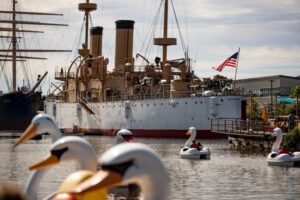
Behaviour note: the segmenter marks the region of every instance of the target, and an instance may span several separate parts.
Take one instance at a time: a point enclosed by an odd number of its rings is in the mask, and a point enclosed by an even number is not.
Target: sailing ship
[[[79,129],[89,134],[113,135],[120,129],[125,128],[131,130],[135,136],[152,137],[186,137],[185,133],[188,127],[196,127],[198,138],[215,138],[223,137],[211,132],[211,120],[216,119],[241,119],[245,117],[246,101],[240,96],[236,94],[206,91],[201,87],[201,79],[195,75],[190,65],[190,60],[187,55],[182,58],[171,60],[167,58],[168,46],[177,44],[177,40],[168,36],[168,10],[169,4],[168,0],[162,0],[161,7],[164,11],[163,30],[163,37],[154,38],[154,45],[162,46],[162,58],[156,57],[153,62],[140,53],[136,54],[136,59],[142,59],[145,64],[141,66],[136,65],[133,55],[134,27],[135,22],[131,20],[116,20],[115,58],[113,71],[108,70],[109,60],[102,55],[102,38],[103,30],[101,26],[89,28],[90,12],[97,10],[97,4],[87,1],[79,4],[78,8],[85,13],[85,40],[82,48],[78,50],[79,54],[69,66],[66,71],[56,72],[55,78],[63,83],[63,89],[57,94],[52,93],[46,98],[44,111],[53,116],[61,130],[72,133]],[[89,41],[89,29],[90,31],[90,44]]]
[[[42,31],[26,30],[21,27],[27,25],[61,25],[66,26],[62,24],[44,23],[39,22],[22,20],[20,16],[27,15],[61,15],[61,14],[21,11],[17,10],[18,5],[16,0],[11,0],[11,10],[0,10],[0,14],[8,16],[0,20],[2,25],[7,24],[9,25],[0,27],[1,34],[0,39],[3,46],[0,50],[1,54],[0,55],[1,75],[3,75],[4,79],[1,85],[7,84],[7,92],[4,92],[2,87],[0,90],[0,132],[8,132],[23,131],[28,125],[37,112],[43,108],[42,92],[38,88],[41,83],[48,73],[46,71],[43,76],[38,75],[36,83],[32,86],[23,84],[22,86],[18,86],[17,75],[17,64],[21,62],[27,62],[28,60],[35,59],[43,60],[47,58],[43,58],[25,55],[29,52],[59,52],[62,50],[36,49],[22,49],[23,46],[19,43],[25,33],[42,33]],[[9,73],[5,74],[8,70],[12,70],[12,79],[8,78]],[[22,33],[22,37],[17,34]],[[26,73],[26,69],[22,71]],[[28,77],[28,75],[24,75],[24,77]]]

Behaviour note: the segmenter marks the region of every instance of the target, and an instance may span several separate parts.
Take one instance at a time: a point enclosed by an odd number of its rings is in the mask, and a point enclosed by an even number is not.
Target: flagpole
[[[235,86],[237,73],[239,60],[240,51],[240,47],[239,46],[238,51],[237,62],[236,67],[234,81],[233,85],[233,89],[235,89]]]

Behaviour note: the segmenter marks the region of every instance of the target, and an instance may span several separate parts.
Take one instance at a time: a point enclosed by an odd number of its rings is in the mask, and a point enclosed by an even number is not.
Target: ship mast
[[[11,24],[11,28],[7,28],[1,27],[0,28],[1,31],[12,32],[12,33],[11,37],[10,36],[6,36],[6,38],[10,38],[12,43],[12,47],[11,50],[7,49],[0,49],[0,52],[11,52],[11,55],[0,55],[0,57],[8,57],[12,60],[4,59],[6,61],[11,61],[12,63],[12,91],[15,92],[17,87],[16,83],[17,81],[16,73],[17,69],[17,62],[20,61],[26,61],[23,59],[44,59],[46,58],[35,57],[21,56],[17,56],[17,52],[72,52],[69,50],[64,50],[34,49],[17,49],[17,32],[26,32],[39,33],[43,33],[42,31],[22,30],[17,29],[17,24],[39,25],[44,25],[65,26],[69,26],[65,24],[45,23],[30,21],[20,21],[16,19],[16,15],[18,14],[23,15],[58,15],[62,16],[62,14],[51,13],[31,12],[22,12],[16,11],[16,8],[17,0],[12,0],[12,10],[10,11],[5,11],[1,10],[0,13],[8,14],[12,14],[12,19],[10,20],[0,20],[0,23],[7,23]],[[20,58],[23,60],[18,60],[18,58]]]
[[[79,10],[84,12],[85,14],[85,42],[83,48],[84,49],[79,49],[79,54],[84,57],[89,53],[88,43],[89,29],[89,18],[90,12],[95,11],[97,8],[97,4],[95,3],[90,3],[90,1],[89,0],[85,0],[87,1],[84,3],[80,3],[78,6],[78,8]]]
[[[170,78],[167,71],[168,71],[168,69],[166,65],[167,63],[167,47],[171,45],[176,45],[176,38],[168,38],[168,0],[164,0],[164,18],[163,33],[163,37],[161,38],[154,38],[154,44],[157,45],[162,46],[163,50],[162,61],[162,65],[163,77],[167,82],[168,83],[170,82]]]
[[[12,67],[13,83],[13,91],[16,91],[16,7],[16,0],[11,0],[13,1],[13,5],[12,22]]]
[[[168,37],[168,0],[165,0],[164,13],[164,25],[163,34],[163,38],[165,41]],[[163,66],[165,66],[167,58],[167,45],[163,45],[163,58],[162,62]]]

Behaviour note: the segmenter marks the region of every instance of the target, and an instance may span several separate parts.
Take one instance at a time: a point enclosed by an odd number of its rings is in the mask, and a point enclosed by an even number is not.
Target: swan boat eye
[[[67,152],[69,148],[67,147],[64,148],[55,150],[51,150],[51,154],[54,155],[59,159],[61,158],[62,154],[66,152],[66,150]]]
[[[111,171],[124,175],[124,174],[128,168],[134,164],[133,160],[130,160],[122,163],[116,164],[101,164],[100,163],[101,169]]]

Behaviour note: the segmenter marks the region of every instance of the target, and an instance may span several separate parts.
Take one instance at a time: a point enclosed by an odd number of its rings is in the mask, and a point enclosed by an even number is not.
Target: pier
[[[230,146],[236,148],[244,148],[256,150],[269,150],[271,147],[275,139],[272,135],[272,129],[269,125],[262,121],[243,120],[231,119],[213,119],[211,125],[211,131],[214,133],[225,135],[228,137],[228,141]]]

